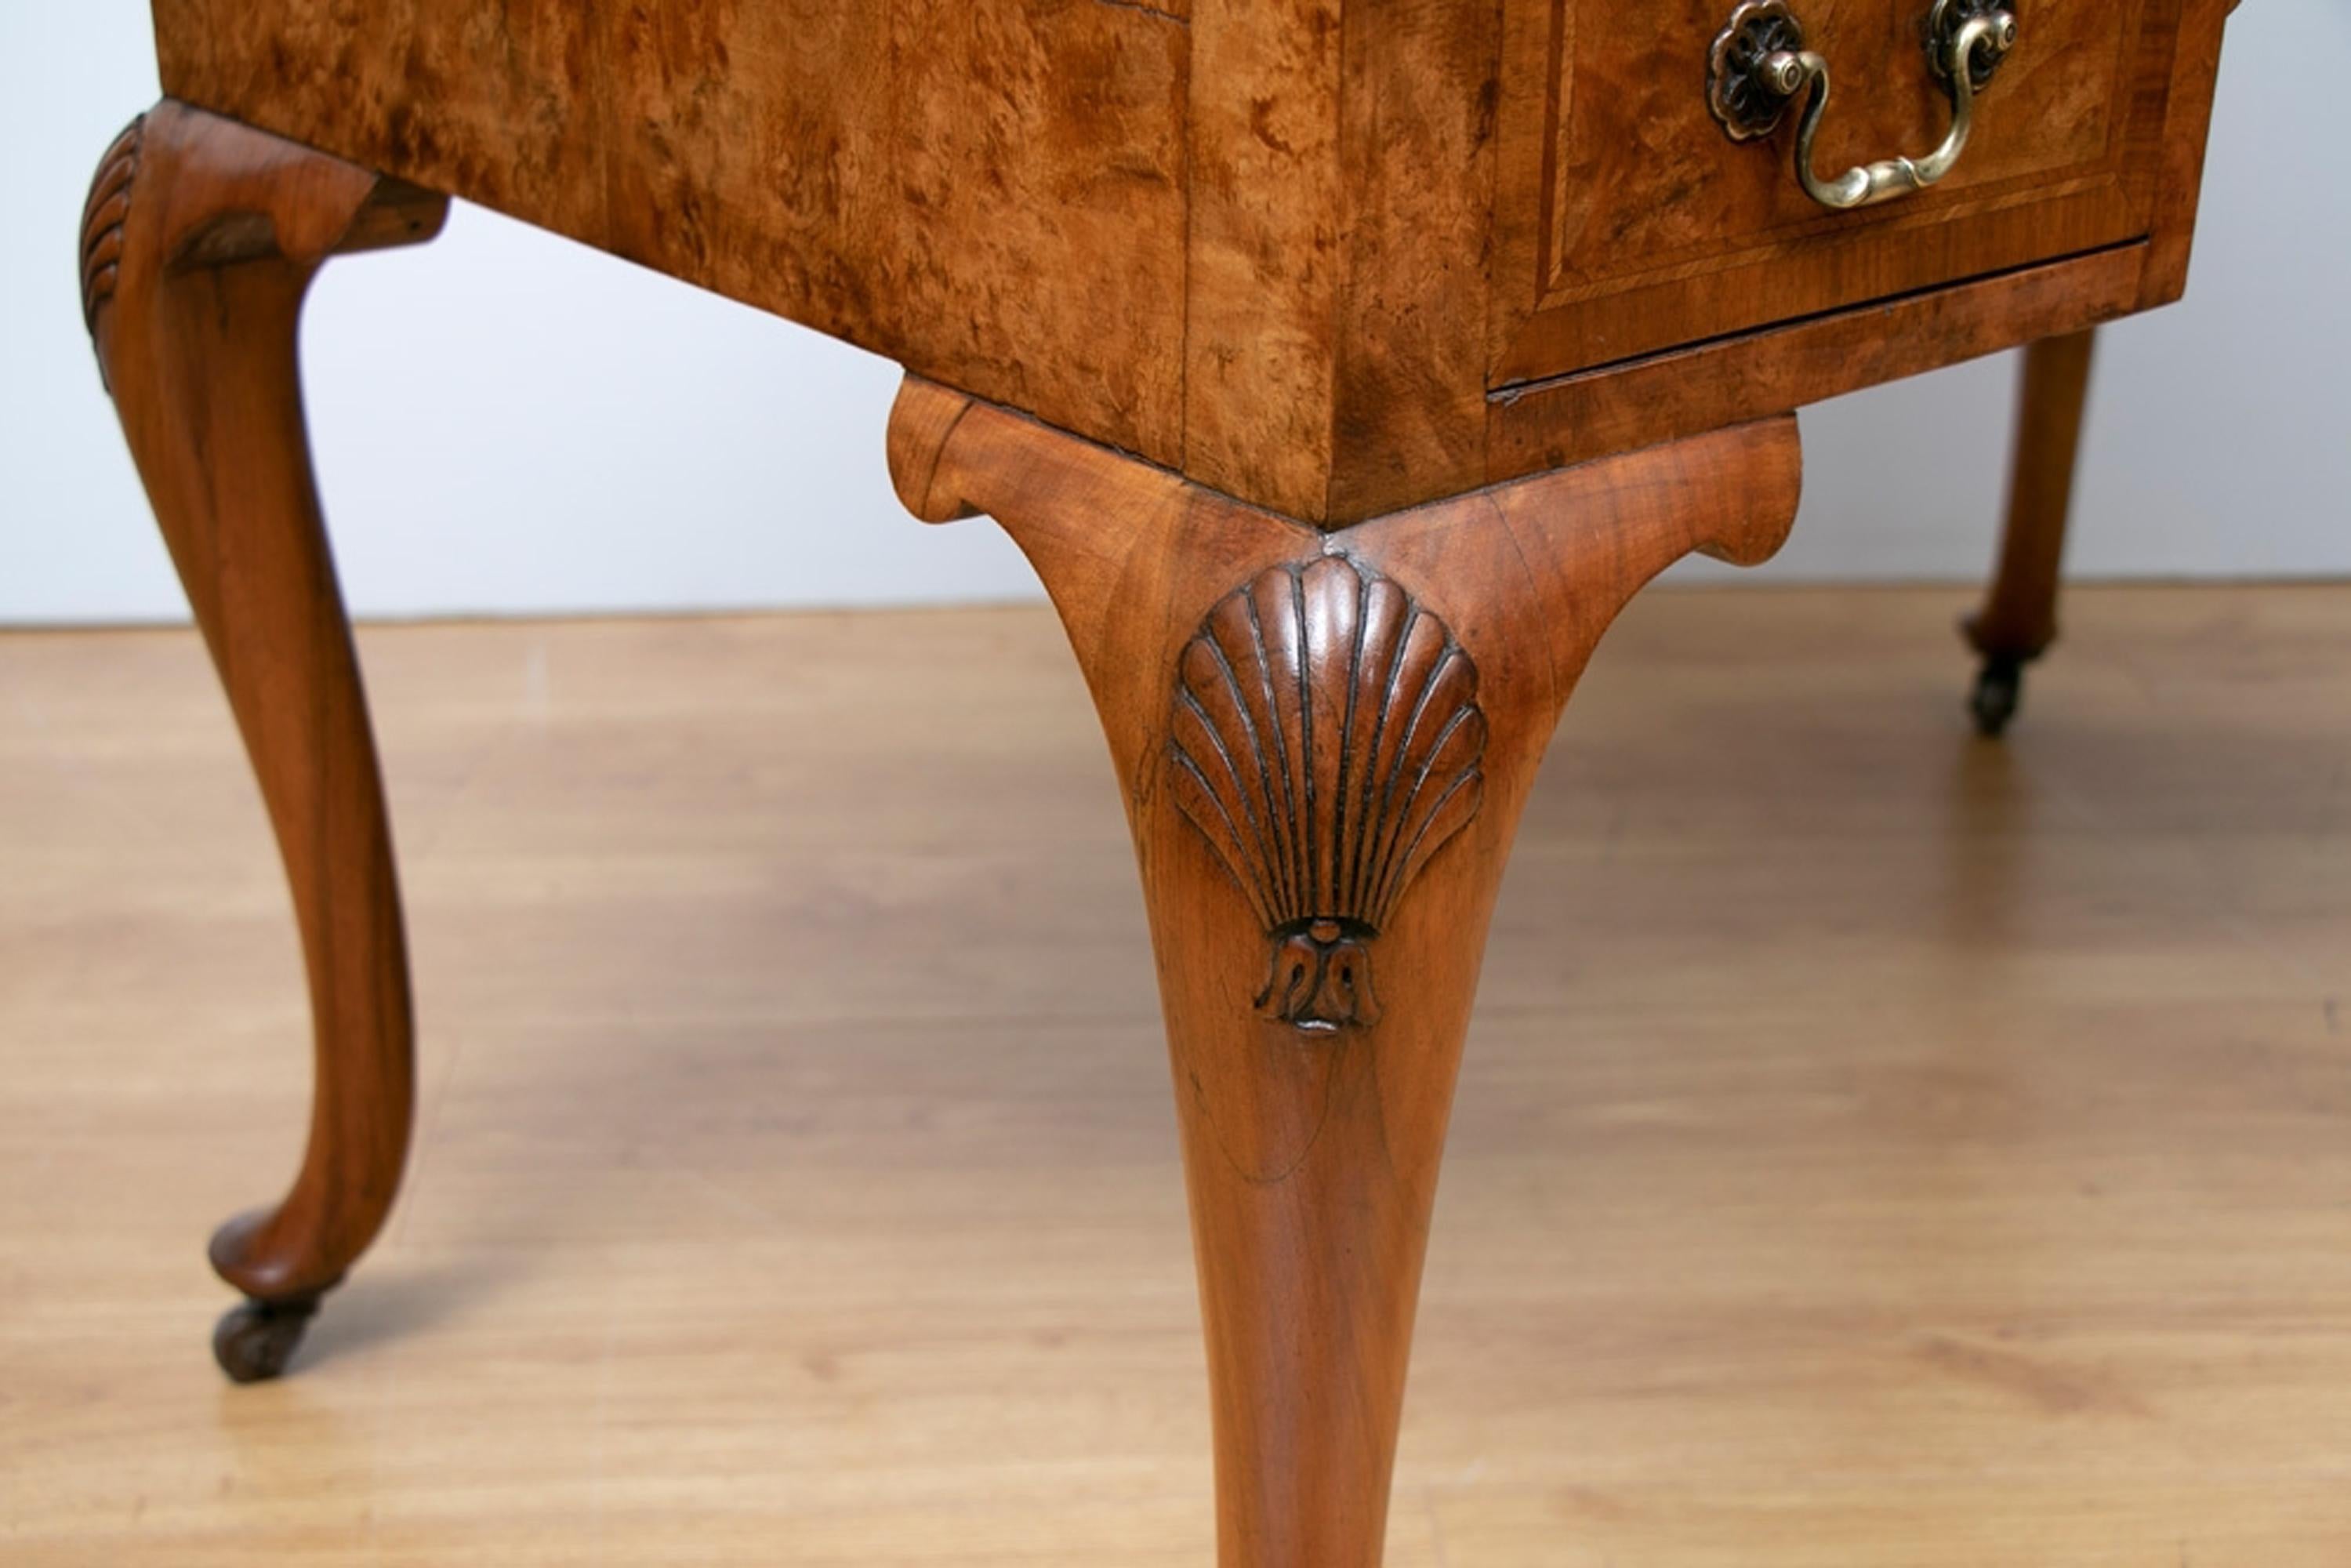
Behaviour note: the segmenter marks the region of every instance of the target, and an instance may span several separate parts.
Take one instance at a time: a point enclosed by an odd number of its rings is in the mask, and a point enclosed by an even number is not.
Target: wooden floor
[[[371,630],[361,636],[386,748],[414,936],[425,1091],[415,1167],[391,1234],[329,1308],[288,1381],[233,1390],[210,1364],[209,1227],[289,1178],[303,1119],[306,1016],[283,890],[229,722],[190,634],[0,636],[0,1561],[11,1564],[758,1564],[762,1568],[1208,1565],[1212,1553],[1202,1355],[1145,939],[1121,815],[1086,699],[1049,615],[1029,611]],[[1642,601],[1602,649],[1532,803],[1496,925],[1439,1207],[1391,1531],[1394,1568],[2343,1568],[2351,1563],[2351,588],[2083,591],[2006,747],[1970,737],[1952,592],[1667,591]]]

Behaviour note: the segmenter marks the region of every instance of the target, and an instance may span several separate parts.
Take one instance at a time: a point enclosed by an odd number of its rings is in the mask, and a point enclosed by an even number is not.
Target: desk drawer
[[[1771,134],[1735,141],[1708,105],[1709,53],[1734,10],[1729,0],[1506,0],[1489,385],[1504,386],[1569,373],[2136,239],[2147,235],[2160,172],[2162,136],[2184,0],[2010,0],[2018,39],[1975,99],[1973,130],[1960,159],[1939,182],[1878,204],[1835,212],[1808,196],[1793,172],[1801,90]],[[1919,158],[1944,138],[1953,104],[1923,42],[1931,0],[1787,0],[1810,50],[1827,61],[1836,89],[1820,121],[1813,162],[1822,178],[1899,153]]]

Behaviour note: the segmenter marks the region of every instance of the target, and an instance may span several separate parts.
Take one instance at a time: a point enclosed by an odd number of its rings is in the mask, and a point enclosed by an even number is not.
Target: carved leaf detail
[[[1259,1004],[1285,1021],[1314,1030],[1375,1021],[1367,948],[1423,864],[1475,816],[1481,800],[1486,721],[1477,701],[1477,667],[1443,622],[1389,579],[1339,555],[1273,567],[1213,607],[1179,657],[1169,741],[1173,797],[1245,894],[1273,944],[1272,969]]]

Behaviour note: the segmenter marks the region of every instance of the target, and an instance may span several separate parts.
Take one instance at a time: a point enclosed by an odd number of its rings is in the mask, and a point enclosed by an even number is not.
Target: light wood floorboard
[[[0,635],[0,1560],[11,1564],[758,1564],[764,1568],[1205,1568],[1212,1557],[1204,1372],[1150,963],[1122,816],[1084,693],[1048,613],[1014,611],[366,629],[360,636],[387,760],[413,935],[424,1090],[415,1165],[391,1233],[329,1306],[287,1381],[233,1390],[210,1364],[209,1228],[290,1177],[304,1117],[307,1017],[284,889],[224,706],[190,633]],[[2006,746],[1971,738],[1952,591],[1663,591],[1639,601],[1600,652],[1532,801],[1496,925],[1439,1205],[1391,1529],[1393,1568],[2343,1568],[2351,1563],[2351,588],[2080,591]]]

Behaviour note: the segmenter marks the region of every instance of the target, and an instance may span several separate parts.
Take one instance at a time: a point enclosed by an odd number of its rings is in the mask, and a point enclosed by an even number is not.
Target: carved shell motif
[[[1169,743],[1172,797],[1249,899],[1272,944],[1268,977],[1256,1003],[1267,1016],[1305,1030],[1329,1030],[1378,1020],[1369,948],[1421,866],[1474,817],[1481,802],[1487,725],[1477,700],[1477,667],[1442,622],[1391,580],[1339,555],[1305,564],[1274,566],[1212,608],[1179,658]]]

